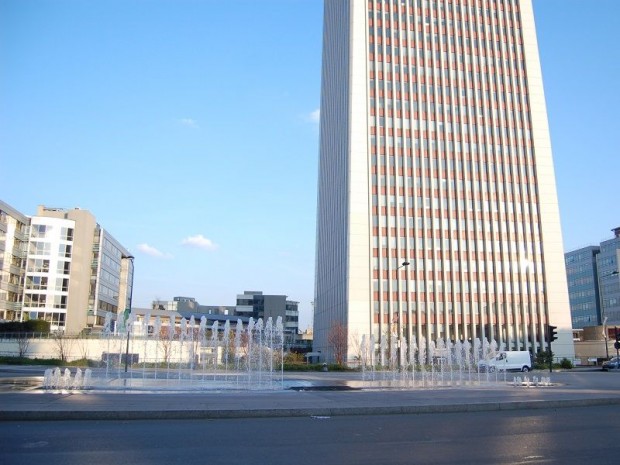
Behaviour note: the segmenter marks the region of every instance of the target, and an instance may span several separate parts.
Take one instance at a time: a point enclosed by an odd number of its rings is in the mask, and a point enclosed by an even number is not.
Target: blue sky
[[[321,0],[136,1],[0,0],[0,198],[25,214],[35,214],[37,205],[89,209],[99,222],[136,256],[135,306],[149,307],[151,300],[193,295],[203,305],[233,305],[237,294],[249,289],[284,295],[301,303],[300,327],[310,326],[313,293],[322,21]],[[534,4],[552,139],[565,247],[569,250],[611,238],[610,228],[620,226],[619,172],[620,98],[617,90],[620,62],[620,3],[616,1],[535,0]]]

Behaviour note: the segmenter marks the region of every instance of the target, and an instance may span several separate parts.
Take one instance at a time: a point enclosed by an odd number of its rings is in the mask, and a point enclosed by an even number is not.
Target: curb
[[[158,411],[152,410],[76,411],[0,411],[0,421],[54,421],[77,420],[166,420],[199,419],[227,419],[291,417],[319,417],[369,415],[429,414],[433,413],[456,413],[521,410],[570,408],[620,404],[620,397],[605,398],[500,402],[460,404],[426,405],[382,407],[357,407],[290,409],[291,408],[275,409],[200,410],[168,410]]]

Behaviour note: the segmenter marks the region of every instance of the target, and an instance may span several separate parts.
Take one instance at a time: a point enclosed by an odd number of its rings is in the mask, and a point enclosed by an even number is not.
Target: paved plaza
[[[492,383],[474,383],[470,385],[405,388],[388,382],[364,382],[356,372],[337,373],[333,372],[283,373],[283,389],[273,390],[164,389],[160,390],[123,389],[118,386],[114,389],[56,390],[42,388],[44,367],[24,367],[0,366],[0,420],[135,419],[255,418],[260,417],[323,416],[483,411],[517,409],[558,408],[615,404],[620,404],[620,373],[588,369],[578,369],[558,372],[536,371],[526,374],[512,372]],[[525,374],[530,380],[550,377],[551,385],[545,387],[514,383],[514,377],[524,378]]]

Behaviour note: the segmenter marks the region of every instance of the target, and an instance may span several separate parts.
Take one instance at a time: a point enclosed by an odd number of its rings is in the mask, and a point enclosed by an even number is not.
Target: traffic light
[[[547,325],[547,338],[549,342],[553,342],[553,341],[557,340],[557,327],[552,325]]]

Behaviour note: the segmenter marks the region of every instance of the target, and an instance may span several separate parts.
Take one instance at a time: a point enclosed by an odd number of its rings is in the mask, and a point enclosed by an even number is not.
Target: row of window
[[[412,189],[419,191],[423,189],[432,189],[435,197],[448,191],[465,195],[469,198],[478,197],[480,192],[485,200],[491,196],[500,201],[516,199],[521,195],[537,195],[537,184],[528,182],[534,177],[534,171],[526,172],[526,165],[497,164],[482,162],[480,168],[477,161],[470,162],[474,165],[473,171],[482,173],[498,171],[509,177],[514,173],[522,178],[521,182],[513,183],[507,180],[500,184],[491,180],[484,182],[472,181],[472,178],[462,179],[446,178],[448,163],[450,163],[450,171],[470,173],[469,162],[465,162],[465,168],[464,172],[462,162],[456,162],[457,170],[453,163],[433,157],[424,159],[423,163],[418,160],[418,166],[427,171],[432,166],[434,172],[439,171],[439,165],[442,169],[442,176],[422,180],[421,176],[400,176],[389,174],[389,186],[396,186],[396,180],[401,188],[407,186],[408,192],[413,193]],[[389,198],[389,206],[396,207],[396,195],[382,196],[377,199],[377,195],[373,195],[373,205],[386,206]],[[413,169],[413,159],[409,158],[405,160],[407,169]],[[403,195],[398,195],[398,205],[403,207],[405,199]],[[372,165],[376,167],[376,156],[372,156]],[[381,166],[384,166],[385,156],[380,156]],[[390,166],[394,168],[394,159],[390,156]],[[408,205],[412,205],[412,199],[410,195]],[[381,181],[380,185],[388,185],[388,183]],[[377,185],[376,178],[372,185]],[[402,166],[403,160],[399,160]]]
[[[27,273],[50,273],[50,260],[46,259],[37,259],[29,258],[26,269]],[[62,260],[57,262],[56,273],[66,275],[70,274],[71,262]]]
[[[27,276],[26,281],[25,288],[28,290],[48,290],[48,276]],[[53,290],[61,292],[68,292],[69,278],[56,278],[55,283]]]
[[[439,238],[423,238],[410,236],[408,247],[411,250],[433,250],[449,252],[464,251],[493,252],[497,253],[511,251],[515,252],[518,251],[523,254],[530,255],[541,255],[541,247],[539,241],[527,241],[529,242],[498,240],[494,241],[488,240],[474,240]],[[379,257],[381,250],[388,254],[391,249],[383,248],[385,249],[374,248],[374,254]]]
[[[577,286],[592,286],[594,282],[594,280],[593,275],[589,274],[585,276],[578,278],[573,278],[569,277],[568,282],[568,284],[569,288]]]
[[[414,280],[407,283],[401,283],[400,288],[401,292],[409,292],[428,293],[453,293],[479,293],[483,294],[496,292],[500,293],[505,292],[511,295],[513,286],[510,281],[504,283],[501,281],[489,281],[488,286],[486,281],[481,281],[479,286],[477,281],[468,281],[450,280],[446,281],[420,280],[416,281]],[[387,281],[383,281],[383,287],[379,288],[379,283],[376,279],[373,283],[373,289],[375,292],[392,290],[393,292],[398,288],[394,280],[391,288],[388,287]],[[536,282],[534,281],[527,284],[534,294],[536,291]],[[515,292],[518,292],[519,284],[514,283]]]
[[[488,0],[488,4],[493,8],[484,7],[479,3],[477,10],[475,4],[464,4],[458,0],[373,0],[368,0],[368,7],[370,11],[374,11],[375,6],[378,17],[384,12],[386,19],[392,14],[397,17],[399,13],[405,14],[408,10],[408,14],[414,14],[416,11],[413,6],[417,6],[417,13],[421,9],[429,10],[429,8],[435,11],[439,9],[441,15],[446,10],[467,17],[467,15],[474,15],[490,17],[492,15],[496,20],[498,17],[498,8],[501,16],[504,11],[508,14],[514,12],[518,18],[519,14],[518,2],[514,3],[501,0]],[[501,5],[501,10],[498,5]]]
[[[44,238],[51,238],[55,226],[40,224],[34,224],[30,226],[30,237],[43,239]],[[67,241],[73,241],[73,236],[74,232],[73,228],[61,227],[60,232],[60,240]]]
[[[51,242],[35,241],[30,241],[29,246],[29,255],[36,255],[51,256]],[[68,244],[60,243],[58,249],[58,256],[61,257],[70,258],[72,251],[72,245]]]
[[[411,266],[411,270],[414,275],[416,271],[434,271],[476,272],[493,274],[498,273],[515,274],[527,272],[535,272],[542,269],[542,263],[538,260],[531,260],[497,261],[487,260],[473,261],[469,262],[466,260],[438,260],[420,259],[410,259]],[[378,270],[380,262],[383,270],[395,270],[400,264],[398,260],[394,258],[393,259],[373,257],[372,262],[373,270]]]
[[[498,183],[491,179],[487,179],[485,169],[477,170],[475,180],[470,174],[464,179],[455,180],[453,176],[447,178],[447,172],[443,170],[440,178],[437,167],[437,159],[433,157],[433,176],[423,184],[418,176],[414,185],[412,176],[406,176],[381,173],[374,173],[371,180],[372,186],[380,186],[399,187],[398,206],[404,206],[404,187],[409,195],[414,191],[421,193],[423,188],[427,197],[441,197],[476,199],[498,201],[502,203],[506,201],[518,201],[529,196],[536,197],[537,190],[533,171],[529,176],[523,173],[514,173],[518,182],[513,183],[507,180],[502,183]],[[373,197],[373,205],[385,206],[389,195],[378,196],[379,204],[375,193]],[[497,170],[498,175],[509,177],[513,174],[507,164],[505,171]],[[395,207],[396,194],[389,194],[390,206]],[[407,159],[406,169],[412,169],[412,159]],[[413,197],[408,195],[408,205],[412,205]],[[425,162],[424,170],[429,170],[428,164]],[[471,173],[468,168],[464,173]],[[390,167],[389,172],[396,171]],[[384,167],[379,171],[387,171]],[[432,195],[429,193],[432,188]]]
[[[32,311],[23,313],[26,318],[32,320],[36,319],[45,321],[50,322],[52,327],[57,326],[64,326],[66,317],[66,313],[60,312],[43,312]]]
[[[581,299],[589,298],[593,298],[595,294],[595,291],[592,287],[591,289],[587,289],[576,291],[569,292],[569,298],[571,301]]]
[[[45,294],[31,293],[24,293],[24,307],[29,308],[39,308],[52,307],[58,309],[67,309],[67,300],[69,298],[65,295],[57,295],[49,296]]]
[[[441,314],[445,311],[449,314],[473,314],[475,315],[482,314],[486,315],[490,310],[493,315],[499,312],[505,317],[506,313],[512,315],[525,313],[527,315],[537,315],[539,308],[535,303],[527,304],[522,304],[522,306],[516,306],[503,304],[497,305],[493,303],[489,304],[484,302],[477,303],[461,302],[430,302],[400,301],[400,308],[404,312],[417,312],[418,310],[422,313],[437,313]],[[390,301],[384,301],[380,302],[376,301],[373,304],[373,310],[375,314],[379,313],[381,307],[384,313],[388,313],[390,308]],[[399,309],[399,303],[393,302],[394,311]]]

